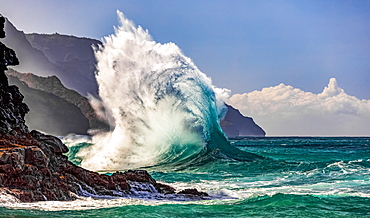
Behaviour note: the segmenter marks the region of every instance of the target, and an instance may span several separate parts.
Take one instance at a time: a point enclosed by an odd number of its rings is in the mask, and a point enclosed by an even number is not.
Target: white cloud
[[[344,90],[339,87],[335,78],[331,78],[327,87],[325,87],[322,93],[316,94],[310,92],[306,92],[288,85],[283,84],[273,87],[264,88],[260,91],[255,91],[248,93],[240,94],[236,94],[230,97],[228,103],[241,111],[242,114],[253,117],[256,122],[265,129],[268,135],[370,135],[370,100],[361,100],[353,96],[346,94]]]

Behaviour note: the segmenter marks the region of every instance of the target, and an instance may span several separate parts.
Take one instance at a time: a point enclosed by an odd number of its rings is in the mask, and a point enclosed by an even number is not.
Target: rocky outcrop
[[[50,135],[46,135],[34,130],[30,132],[26,125],[24,117],[29,110],[27,106],[23,101],[23,96],[19,91],[18,87],[9,85],[7,80],[2,79],[0,85],[0,193],[10,194],[14,196],[22,202],[28,202],[50,200],[72,200],[77,198],[77,196],[121,196],[134,195],[141,192],[161,194],[174,194],[175,190],[171,187],[167,185],[158,183],[145,171],[141,170],[122,172],[117,172],[111,175],[100,174],[79,167],[70,162],[63,153],[68,152],[68,148],[57,137]],[[4,70],[10,65],[18,64],[18,60],[13,50],[8,48],[0,42],[0,78],[6,78]],[[195,191],[191,191],[191,196],[205,197],[201,192],[198,196]],[[3,24],[5,20],[0,16],[0,24]],[[0,29],[0,37],[2,32]]]
[[[24,116],[29,110],[26,104],[23,103],[23,95],[21,94],[16,86],[9,86],[7,76],[6,78],[5,72],[8,66],[15,65],[19,64],[19,61],[12,49],[8,48],[0,41],[0,101],[1,105],[0,110],[0,134],[5,134],[10,132],[15,129],[18,129],[22,131],[29,131],[24,121]],[[0,27],[4,26],[5,19],[2,17],[0,17]],[[0,34],[1,35],[5,37],[5,34]]]
[[[251,136],[260,137],[264,137],[266,134],[264,130],[254,122],[252,118],[243,116],[240,112],[240,111],[236,109],[229,105],[226,105],[228,110],[224,118],[220,123],[223,130],[228,137]]]
[[[1,16],[0,17],[0,38],[5,38],[6,34],[5,36],[4,26],[5,28],[5,18]]]
[[[53,136],[42,134],[36,131],[32,131],[28,133],[16,131],[11,134],[2,135],[0,139],[0,190],[6,193],[13,195],[23,202],[28,202],[50,200],[74,200],[78,195],[83,196],[121,196],[134,195],[137,191],[145,191],[150,193],[175,194],[175,189],[166,185],[158,183],[145,171],[141,170],[122,172],[116,172],[110,176],[90,171],[77,166],[66,159],[68,158],[62,154],[69,150],[59,139]],[[140,190],[136,188],[141,186]]]
[[[0,82],[0,100],[1,104],[0,111],[0,134],[5,134],[9,133],[13,130],[19,130],[23,132],[27,132],[29,128],[25,125],[24,116],[29,110],[28,106],[22,102],[23,100],[23,95],[19,91],[18,87],[14,86],[8,86]]]

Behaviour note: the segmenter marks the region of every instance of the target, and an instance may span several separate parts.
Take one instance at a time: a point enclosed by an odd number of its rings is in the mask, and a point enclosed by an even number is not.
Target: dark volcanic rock
[[[163,193],[165,194],[174,193],[173,188],[156,182],[146,171],[130,171],[122,173],[118,172],[110,176],[106,175],[102,175],[79,167],[70,162],[62,153],[69,150],[57,137],[42,134],[36,131],[28,133],[17,132],[18,137],[9,134],[3,135],[0,139],[0,190],[6,190],[19,199],[24,202],[40,201],[47,200],[71,200],[75,199],[77,195],[86,196],[97,196],[101,195],[118,196],[123,196],[129,194],[134,194],[136,185],[140,183],[140,187],[148,187],[147,184],[151,184],[153,188],[144,191],[155,193]]]
[[[209,196],[208,194],[204,192],[200,192],[196,189],[185,189],[181,191],[177,194],[183,194],[195,196],[200,196],[202,197]]]
[[[8,81],[4,71],[7,70],[7,66],[12,65],[18,65],[19,63],[19,61],[16,56],[14,51],[11,49],[7,48],[4,44],[0,42],[0,50],[2,51],[0,54],[0,72],[1,70],[0,77],[0,84],[6,86],[8,85]],[[4,18],[2,17],[0,17],[0,22],[2,25],[0,25],[0,26],[4,26],[3,24],[4,22]],[[5,32],[3,35],[3,30],[0,34],[0,38],[6,37],[5,36]]]
[[[4,17],[0,17],[0,38],[5,38],[5,33],[4,29],[5,19]]]
[[[3,84],[0,84],[0,100],[1,104],[0,111],[0,135],[9,133],[13,130],[19,130],[23,132],[27,132],[29,128],[25,125],[24,116],[29,110],[28,106],[22,102],[23,96],[19,91],[18,87],[14,86],[7,86]],[[0,74],[2,73],[4,72],[0,72]]]
[[[5,74],[7,67],[11,65],[15,65],[20,64],[13,50],[7,47],[0,41],[0,101],[1,105],[0,112],[0,134],[6,134],[14,130],[28,131],[27,127],[25,124],[24,118],[25,114],[29,111],[28,107],[23,102],[23,95],[19,91],[17,86],[8,86],[8,80]],[[1,17],[0,23],[3,23],[4,18]],[[6,34],[2,34],[3,38]]]

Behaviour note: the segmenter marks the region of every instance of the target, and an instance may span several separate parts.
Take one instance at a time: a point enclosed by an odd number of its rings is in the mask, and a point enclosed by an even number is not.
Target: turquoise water
[[[243,138],[231,140],[231,144],[238,149],[265,157],[257,161],[247,162],[224,158],[208,158],[203,161],[177,168],[172,165],[166,165],[144,168],[151,173],[156,180],[172,185],[179,190],[192,187],[208,192],[211,196],[210,200],[195,201],[190,199],[174,200],[159,200],[146,198],[132,199],[98,199],[86,198],[73,202],[44,202],[29,204],[17,204],[0,208],[0,217],[129,217],[298,217],[365,217],[370,216],[370,138],[364,137],[267,137],[265,138]]]

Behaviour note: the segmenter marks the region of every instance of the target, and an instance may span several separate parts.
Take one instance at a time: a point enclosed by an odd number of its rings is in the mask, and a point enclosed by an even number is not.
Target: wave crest
[[[99,108],[114,129],[110,132],[94,136],[93,141],[94,146],[89,147],[87,151],[79,153],[83,158],[82,166],[88,168],[96,170],[109,169],[120,169],[152,165],[167,161],[186,158],[195,155],[204,150],[214,128],[219,128],[218,117],[223,110],[217,102],[214,90],[210,79],[195,66],[191,59],[182,54],[181,50],[173,43],[160,44],[153,41],[148,31],[136,26],[118,11],[118,15],[121,25],[115,29],[115,34],[105,38],[102,46],[96,49],[96,56],[98,61],[96,78],[99,85],[100,100],[94,99],[95,108]]]

